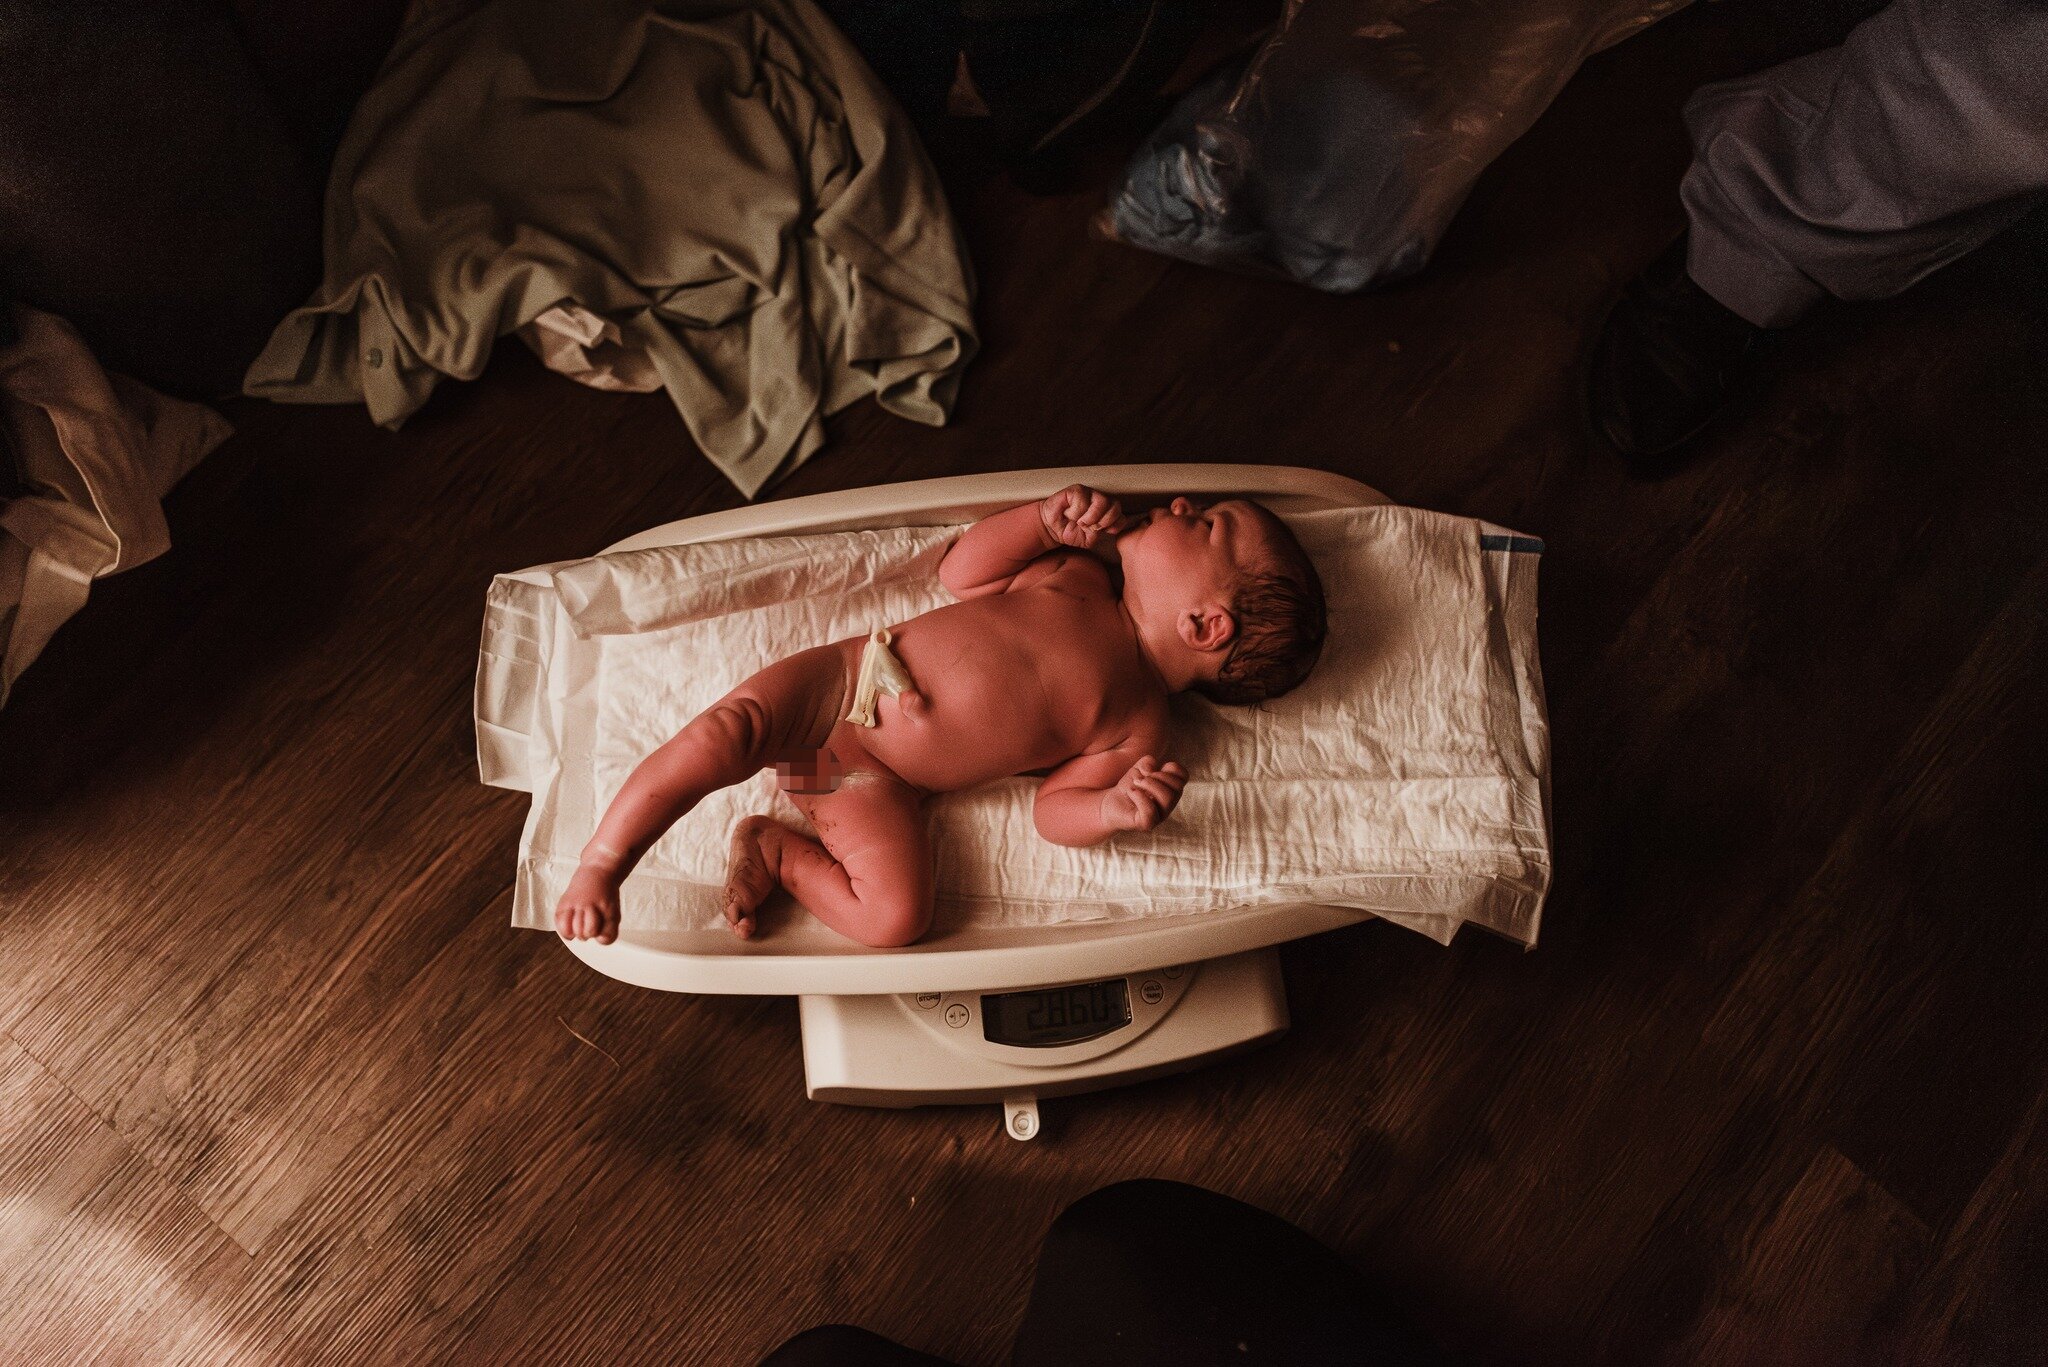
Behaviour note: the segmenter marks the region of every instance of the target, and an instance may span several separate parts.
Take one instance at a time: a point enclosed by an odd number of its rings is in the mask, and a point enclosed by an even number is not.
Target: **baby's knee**
[[[894,893],[863,898],[861,924],[855,938],[865,945],[875,948],[903,947],[918,941],[929,929],[932,922],[932,904],[930,896],[913,893]]]

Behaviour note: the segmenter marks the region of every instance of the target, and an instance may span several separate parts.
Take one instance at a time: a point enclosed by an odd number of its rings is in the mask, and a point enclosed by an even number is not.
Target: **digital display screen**
[[[981,997],[984,1038],[992,1042],[1021,1047],[1052,1047],[1092,1040],[1130,1023],[1131,1017],[1127,985],[1124,979]]]

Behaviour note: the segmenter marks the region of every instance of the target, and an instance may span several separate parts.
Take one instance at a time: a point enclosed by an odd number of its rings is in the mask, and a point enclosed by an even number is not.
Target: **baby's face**
[[[1266,551],[1267,533],[1257,510],[1243,500],[1227,500],[1207,506],[1181,496],[1117,537],[1117,553],[1127,584],[1136,583],[1147,600],[1159,601],[1162,594],[1191,603],[1228,600],[1244,566],[1259,564]]]

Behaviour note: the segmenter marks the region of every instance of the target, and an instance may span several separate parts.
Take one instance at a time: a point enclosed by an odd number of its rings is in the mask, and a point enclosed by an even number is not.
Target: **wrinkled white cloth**
[[[1365,909],[1446,943],[1466,920],[1533,944],[1550,873],[1547,803],[1548,739],[1535,640],[1536,543],[1472,520],[1382,505],[1287,517],[1323,577],[1332,617],[1324,658],[1304,686],[1261,708],[1222,708],[1190,694],[1177,697],[1170,753],[1191,775],[1177,812],[1157,830],[1082,850],[1053,845],[1036,835],[1030,810],[1038,779],[1018,776],[931,801],[940,926],[1009,926],[1183,915],[1254,905],[1308,902]],[[499,576],[489,593],[477,691],[478,746],[484,781],[535,794],[520,853],[513,923],[543,929],[605,805],[642,758],[746,676],[797,649],[864,633],[876,622],[901,622],[950,600],[934,572],[957,526],[742,539],[628,552]],[[803,826],[768,772],[709,797],[659,841],[625,885],[621,909],[627,928],[708,929],[722,925],[718,900],[731,826],[744,815],[766,811]]]
[[[0,705],[4,705],[13,683],[39,654],[57,629],[86,603],[93,581],[161,555],[171,544],[159,501],[177,481],[232,432],[225,420],[208,407],[163,396],[138,382],[103,370],[80,335],[64,320],[25,306],[14,306],[18,341],[0,348],[0,427],[27,493],[0,501]]]
[[[516,331],[518,337],[532,348],[548,368],[595,389],[616,392],[650,393],[662,387],[659,373],[646,355],[626,345],[618,324],[571,303],[550,308]]]

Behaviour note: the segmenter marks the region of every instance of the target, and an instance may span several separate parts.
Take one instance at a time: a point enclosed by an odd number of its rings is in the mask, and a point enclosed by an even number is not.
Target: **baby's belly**
[[[971,726],[950,721],[941,715],[904,719],[890,707],[883,710],[881,724],[871,729],[844,722],[844,730],[854,733],[849,739],[835,732],[835,749],[845,738],[888,771],[927,792],[955,792],[1000,778],[1060,762],[1040,759],[992,736],[986,720]]]
[[[927,792],[957,791],[1010,775],[1053,766],[1070,757],[1070,747],[1041,714],[1044,694],[1026,663],[982,656],[964,659],[918,647],[942,644],[934,641],[916,642],[914,632],[899,654],[923,698],[923,706],[906,710],[895,696],[884,694],[877,700],[877,726],[867,727],[842,719],[834,729],[831,745],[849,771],[861,767],[880,768]],[[859,641],[849,660],[849,682],[858,679]]]

